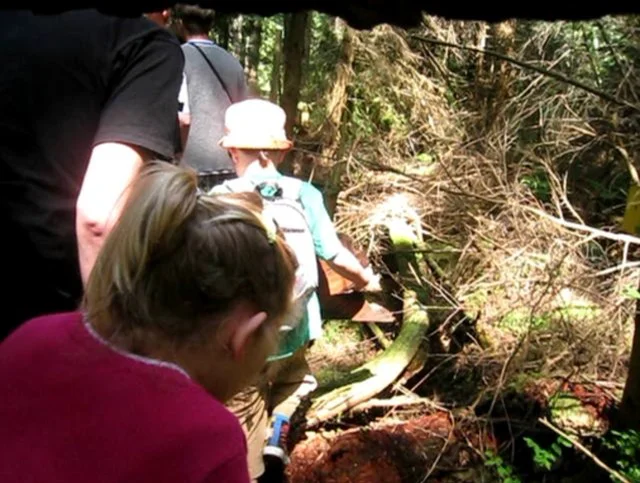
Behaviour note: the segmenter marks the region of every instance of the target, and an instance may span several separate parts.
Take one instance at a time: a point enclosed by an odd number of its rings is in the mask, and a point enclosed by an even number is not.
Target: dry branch
[[[420,41],[428,43],[466,50],[492,56],[511,63],[522,68],[533,70],[539,73],[574,86],[607,101],[618,105],[627,107],[635,111],[640,112],[640,106],[635,105],[623,99],[618,98],[607,93],[576,80],[568,77],[558,72],[551,71],[532,64],[528,62],[524,62],[500,53],[492,51],[443,41],[422,36],[414,35],[413,38]]]
[[[640,245],[640,238],[626,234],[619,234],[613,233],[585,225],[567,221],[553,216],[541,210],[529,207],[524,208],[529,211],[567,228],[578,230],[590,233],[598,237],[609,239],[609,240],[622,242],[628,244]]]
[[[392,408],[421,405],[432,407],[437,406],[439,410],[441,408],[436,405],[430,399],[413,396],[400,395],[386,399],[371,399],[353,408],[352,411],[363,411],[375,408]]]
[[[610,227],[622,209],[608,198],[617,193],[615,203],[622,203],[621,182],[627,176],[625,165],[633,167],[638,143],[631,133],[637,114],[610,104],[611,99],[589,96],[561,78],[552,79],[547,73],[563,69],[567,77],[583,75],[571,66],[587,66],[588,58],[581,46],[563,43],[562,27],[531,26],[531,35],[518,37],[512,57],[531,63],[517,73],[512,96],[493,107],[501,118],[490,130],[481,128],[485,105],[492,102],[494,79],[489,70],[479,76],[475,61],[488,53],[459,49],[459,45],[483,46],[469,27],[432,19],[428,35],[454,45],[424,53],[425,43],[408,38],[412,51],[384,29],[362,36],[366,48],[359,47],[355,74],[361,98],[389,114],[389,125],[375,124],[380,135],[370,136],[358,130],[344,149],[355,154],[342,157],[345,167],[336,219],[338,226],[365,246],[377,266],[384,265],[389,249],[378,241],[379,214],[395,209],[390,202],[398,197],[415,207],[437,263],[445,275],[425,277],[433,296],[440,292],[447,303],[428,303],[431,326],[439,325],[437,336],[446,343],[441,348],[450,352],[455,319],[447,311],[466,311],[476,320],[480,344],[467,344],[456,357],[455,371],[479,373],[480,394],[497,394],[496,404],[500,404],[500,389],[516,378],[529,381],[529,373],[566,375],[579,366],[581,376],[612,383],[626,376],[630,323],[635,307],[622,288],[637,285],[640,240]],[[446,385],[437,388],[444,401],[459,405],[463,399]],[[442,384],[435,375],[448,367],[435,364],[439,368],[425,376],[433,384]],[[606,93],[624,92],[613,87],[614,76],[608,76]],[[532,335],[515,351],[524,330]],[[362,123],[379,121],[375,109]],[[625,57],[622,69],[638,69]],[[621,86],[632,84],[624,75],[620,77]],[[451,305],[446,309],[430,309],[432,305]],[[625,100],[639,104],[628,92]],[[405,369],[395,386],[411,371]],[[500,66],[484,59],[485,67]],[[449,352],[438,356],[449,362]],[[423,53],[416,62],[414,52]]]
[[[392,342],[384,333],[380,327],[375,323],[370,323],[365,325],[373,334],[378,342],[379,342],[383,349],[387,349],[391,346]]]

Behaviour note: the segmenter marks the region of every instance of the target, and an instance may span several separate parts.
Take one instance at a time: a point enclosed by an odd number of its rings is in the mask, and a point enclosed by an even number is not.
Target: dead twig
[[[375,323],[369,323],[364,325],[372,332],[376,339],[382,347],[383,349],[387,349],[393,342],[387,337],[379,326]]]
[[[590,458],[593,462],[623,483],[633,483],[617,471],[608,466],[581,443],[549,422],[549,421],[544,418],[540,418],[539,421],[545,426],[553,431],[557,434],[571,443],[576,448]]]
[[[356,406],[349,411],[353,412],[362,411],[375,408],[394,408],[409,406],[425,406],[440,410],[443,408],[427,398],[422,398],[415,396],[398,395],[400,396],[395,396],[388,399],[371,399]]]
[[[635,245],[640,245],[640,238],[626,234],[618,234],[595,228],[589,226],[576,223],[560,219],[549,214],[541,210],[532,207],[522,206],[525,210],[529,211],[567,228],[578,230],[590,233],[599,237],[605,238],[610,240],[622,242]]]

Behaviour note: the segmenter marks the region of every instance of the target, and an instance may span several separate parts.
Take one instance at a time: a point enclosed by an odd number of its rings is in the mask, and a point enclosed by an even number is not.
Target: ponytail
[[[274,242],[260,215],[261,201],[256,194],[206,196],[199,192],[195,171],[162,162],[151,162],[143,168],[131,191],[121,216],[103,246],[88,281],[84,304],[88,317],[106,333],[127,332],[136,329],[150,330],[177,340],[188,338],[241,301],[248,302],[275,319],[282,318],[289,307],[295,267],[295,258],[281,239]]]

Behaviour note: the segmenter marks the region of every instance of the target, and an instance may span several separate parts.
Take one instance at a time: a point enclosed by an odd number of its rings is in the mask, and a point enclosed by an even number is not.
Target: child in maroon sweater
[[[254,195],[206,197],[198,193],[195,173],[164,163],[152,163],[144,169],[132,190],[123,214],[104,245],[87,284],[82,311],[40,317],[22,325],[0,345],[0,482],[27,482],[173,482],[249,482],[245,440],[240,424],[222,404],[257,376],[267,357],[275,348],[280,322],[289,307],[295,261],[283,241],[260,219],[260,201]]]

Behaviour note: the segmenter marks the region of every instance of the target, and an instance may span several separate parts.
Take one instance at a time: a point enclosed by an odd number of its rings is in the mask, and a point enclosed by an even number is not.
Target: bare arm
[[[349,250],[342,246],[337,255],[332,259],[326,261],[335,272],[352,281],[355,285],[356,290],[363,289],[373,291],[379,290],[379,280],[377,276],[373,274],[372,268],[364,268],[353,254]]]
[[[375,275],[370,267],[364,268],[354,254],[350,251],[340,242],[332,222],[325,208],[322,195],[317,189],[308,184],[304,184],[301,190],[301,199],[306,210],[310,215],[311,222],[310,226],[316,251],[316,255],[324,259],[335,272],[353,282],[356,290],[376,291],[380,290],[379,276]]]
[[[143,159],[140,153],[127,145],[116,143],[104,143],[96,146],[93,150],[76,205],[76,234],[78,245],[79,258],[82,280],[85,286],[100,249],[106,237],[119,216],[123,203],[126,199],[127,187],[142,165]]]
[[[182,152],[181,155],[184,151],[188,138],[191,122],[191,114],[187,113],[179,112],[178,115],[180,135]]]
[[[187,141],[191,122],[191,118],[188,93],[188,87],[186,75],[183,73],[181,85],[178,98],[180,109],[178,114],[181,143],[182,151],[184,151]]]

